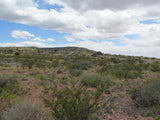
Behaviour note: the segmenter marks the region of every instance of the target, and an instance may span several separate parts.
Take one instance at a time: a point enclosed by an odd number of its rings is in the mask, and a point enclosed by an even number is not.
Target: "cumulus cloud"
[[[145,55],[152,56],[152,52],[154,52],[153,56],[154,55],[160,56],[158,52],[160,44],[159,40],[160,36],[160,24],[153,24],[149,25],[140,23],[140,21],[151,19],[156,19],[160,18],[160,10],[159,8],[160,4],[160,0],[100,0],[96,1],[90,0],[80,0],[75,2],[75,0],[44,0],[47,4],[54,5],[60,5],[65,7],[59,12],[53,9],[39,9],[38,5],[32,0],[0,0],[0,12],[0,19],[3,19],[32,26],[37,26],[43,29],[55,30],[62,33],[71,33],[70,37],[66,38],[67,41],[72,42],[76,39],[81,39],[85,41],[74,44],[68,44],[73,45],[90,48],[96,50],[100,50],[109,53],[114,53],[136,55]],[[23,32],[23,35],[19,35],[23,31],[11,35],[16,38],[22,38],[26,39],[29,37],[34,37],[33,34]],[[142,37],[134,40],[130,40],[124,36],[129,34],[137,34]],[[116,39],[123,39],[126,45],[122,46],[117,45],[112,41]],[[43,39],[36,37],[31,40],[38,41],[53,41],[55,40],[50,38],[46,39]],[[90,39],[101,41],[100,43],[88,41]],[[111,40],[109,42],[104,40]]]
[[[49,10],[45,9],[39,9],[34,5],[32,0],[20,0],[22,1],[16,0],[8,0],[4,1],[0,1],[0,11],[4,11],[0,13],[0,19],[5,19],[14,22],[25,24],[33,26],[37,26],[41,28],[46,29],[56,30],[60,32],[67,32],[80,31],[85,27],[81,21],[81,17],[76,14],[78,13],[74,12],[62,12],[60,13],[53,9]]]
[[[55,30],[60,32],[71,33],[75,36],[79,38],[88,39],[114,39],[122,36],[130,31],[130,30],[134,25],[138,24],[140,19],[142,19],[142,17],[138,17],[143,15],[145,19],[146,15],[147,17],[148,11],[153,11],[152,6],[156,4],[158,6],[155,8],[159,8],[158,4],[158,0],[152,0],[155,2],[152,2],[148,0],[145,2],[142,0],[139,2],[136,0],[133,3],[133,0],[123,1],[125,0],[119,0],[118,2],[114,0],[113,1],[107,0],[94,1],[88,0],[77,1],[75,2],[71,0],[65,0],[67,1],[59,0],[47,0],[45,1],[51,4],[59,4],[64,5],[66,9],[63,10],[65,11],[59,12],[53,9],[48,10],[46,9],[38,9],[32,0],[26,0],[28,1],[23,0],[20,2],[17,0],[8,0],[6,1],[0,1],[0,10],[4,12],[0,12],[0,18],[2,19],[6,19],[11,21],[29,25],[33,26],[37,26],[44,29],[48,29]],[[70,9],[68,12],[68,7],[77,6],[75,5],[81,6],[86,4],[95,6],[100,5],[100,8],[106,8],[104,9],[90,9],[93,7],[89,6],[88,5],[89,10],[83,13],[79,13],[78,11]],[[130,9],[124,9],[120,11],[113,11],[108,7],[111,6],[118,8],[115,4],[119,6],[131,6],[137,4],[141,4],[144,3],[142,8],[137,9],[137,7],[134,7]],[[158,13],[156,17],[160,17]],[[90,28],[86,27],[90,25]],[[147,5],[149,6],[145,6],[145,4]]]
[[[36,37],[30,40],[39,41],[45,41],[45,40],[38,37]]]
[[[15,38],[20,38],[27,39],[35,36],[33,35],[35,34],[32,34],[26,31],[17,30],[13,30],[15,31],[12,31],[11,36]]]
[[[100,10],[104,9],[108,8],[106,9],[117,10],[123,10],[133,6],[137,6],[140,7],[145,6],[156,5],[160,3],[160,1],[158,0],[117,0],[119,1],[115,0],[100,0],[96,1],[90,0],[84,0],[76,1],[76,2],[73,0],[44,0],[46,3],[53,4],[67,5],[74,9],[83,11],[90,10],[95,10],[100,9]]]
[[[72,37],[67,37],[69,36],[65,37],[68,42],[74,42],[76,40]]]
[[[0,43],[0,47],[27,47],[25,46],[31,47],[29,46],[36,47],[55,47],[51,45],[47,45],[40,42],[35,42],[27,41],[23,41],[25,42],[11,43]]]
[[[48,41],[52,42],[56,41],[52,38],[42,39],[39,37],[35,37],[35,35],[30,33],[27,31],[17,30],[15,30],[11,32],[11,36],[15,38],[19,38],[28,39],[36,41],[40,41],[43,42]]]
[[[141,47],[143,46],[140,47],[133,44],[128,44],[124,46],[118,46],[114,44],[114,43],[110,41],[109,43],[108,41],[96,42],[87,40],[87,41],[78,42],[76,43],[72,43],[64,45],[65,46],[71,46],[84,47],[92,50],[101,51],[105,53],[107,53],[119,55],[119,54],[124,55],[141,56],[155,57],[159,57],[160,59],[160,52],[156,52],[159,51],[160,51],[160,47],[155,47],[151,46],[145,47],[146,46]]]
[[[47,38],[47,42],[48,41],[54,42],[55,40],[52,38]]]

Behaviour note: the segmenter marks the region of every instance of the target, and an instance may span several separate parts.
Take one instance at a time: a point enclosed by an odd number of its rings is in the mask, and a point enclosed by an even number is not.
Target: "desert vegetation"
[[[0,119],[5,120],[92,120],[127,119],[138,120],[142,119],[145,120],[160,119],[160,88],[159,90],[160,82],[159,74],[160,72],[160,60],[156,58],[152,58],[133,56],[111,55],[93,51],[83,48],[72,47],[56,48],[46,48],[22,47],[16,48],[9,47],[7,48],[0,48]]]

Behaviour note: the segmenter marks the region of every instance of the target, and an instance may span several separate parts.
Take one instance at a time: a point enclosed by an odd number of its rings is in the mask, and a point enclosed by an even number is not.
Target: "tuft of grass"
[[[44,113],[41,109],[40,105],[36,104],[34,104],[30,101],[28,100],[24,100],[26,101],[21,102],[23,101],[18,101],[14,103],[11,107],[12,108],[8,108],[2,115],[2,119],[5,120],[42,120]]]

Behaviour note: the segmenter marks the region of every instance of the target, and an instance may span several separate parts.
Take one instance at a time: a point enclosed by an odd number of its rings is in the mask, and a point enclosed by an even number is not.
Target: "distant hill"
[[[82,52],[89,52],[94,53],[95,51],[84,48],[78,47],[62,47],[48,48],[44,48],[28,47],[0,47],[0,54],[5,54],[3,53],[8,54],[13,54],[18,51],[22,54],[29,54],[38,53],[53,52],[61,51],[61,52],[65,51],[63,52],[75,52],[73,53]]]

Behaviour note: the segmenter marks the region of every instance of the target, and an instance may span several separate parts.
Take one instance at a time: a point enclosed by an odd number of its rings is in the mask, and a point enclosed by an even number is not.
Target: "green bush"
[[[130,79],[136,78],[140,76],[140,72],[136,71],[133,66],[125,62],[121,62],[121,63],[113,65],[112,64],[108,65],[107,65],[103,67],[99,70],[97,70],[101,73],[103,73],[119,78],[119,79],[126,78],[132,78]]]
[[[0,88],[6,87],[5,86],[9,83],[17,83],[18,81],[17,82],[17,77],[14,75],[9,75],[5,74],[1,76],[0,77]]]
[[[71,63],[68,65],[68,69],[81,69],[82,68],[81,64],[74,62],[76,63]]]
[[[156,63],[152,63],[151,66],[152,68],[150,69],[154,72],[156,72],[160,71],[160,65]]]
[[[67,84],[70,79],[66,76],[63,76],[60,78],[60,82],[63,84]]]
[[[31,59],[27,58],[27,59],[21,61],[21,62],[23,69],[25,67],[29,67],[27,68],[31,69],[35,63],[35,61]]]
[[[57,60],[53,60],[52,63],[52,65],[50,66],[57,67],[59,64],[59,60],[55,59]]]
[[[49,64],[48,63],[44,61],[38,60],[39,61],[35,61],[37,62],[35,63],[38,68],[43,68],[49,66]]]
[[[48,80],[47,76],[46,76],[42,74],[39,74],[34,77],[38,80],[38,81],[40,85],[43,85],[47,84]]]
[[[132,88],[129,93],[130,93],[131,97],[135,102],[138,106],[150,107],[153,106],[159,106],[160,104],[160,88],[159,90],[160,83],[160,79],[154,79],[156,80],[152,80],[145,83],[136,88]]]
[[[62,70],[58,69],[57,72],[58,73],[62,73]]]
[[[82,76],[81,79],[81,84],[86,86],[95,87],[95,88],[99,87],[104,86],[105,83],[104,82],[102,79],[102,77],[98,75],[90,75],[86,74]]]
[[[70,70],[71,77],[72,76],[73,76],[77,77],[81,75],[82,74],[82,70]]]
[[[88,120],[89,117],[91,113],[95,113],[100,107],[100,100],[104,90],[102,89],[97,89],[96,92],[92,92],[83,87],[83,88],[80,86],[72,86],[71,88],[67,87],[65,87],[59,90],[57,86],[56,86],[53,88],[47,89],[51,91],[46,93],[51,93],[50,95],[51,99],[45,98],[44,99],[45,104],[52,109],[52,116],[54,120]]]
[[[96,52],[92,54],[92,57],[97,57],[101,55],[103,55],[103,52],[102,54],[99,50],[99,52]]]
[[[76,60],[78,61],[73,61],[73,63],[69,63],[67,66],[67,67],[69,70],[73,70],[77,69],[86,70],[92,66],[92,63],[88,61],[84,60]]]
[[[104,87],[107,86],[108,87],[113,85],[117,83],[116,82],[114,78],[108,75],[103,75],[105,76],[99,75],[93,75],[85,74],[81,76],[81,84],[87,86],[96,88],[100,87]]]
[[[23,103],[22,101],[14,103],[11,107],[12,108],[8,108],[7,111],[5,111],[2,115],[2,120],[42,120],[43,116],[43,112],[40,107],[40,105],[31,103],[30,101],[26,100]]]
[[[16,56],[19,56],[20,54],[17,50],[15,53]]]
[[[55,73],[52,73],[48,75],[49,78],[53,80],[55,79],[56,75]]]
[[[16,98],[16,97],[21,96],[29,92],[27,91],[29,90],[20,87],[18,80],[17,81],[16,76],[11,76],[3,75],[5,76],[1,76],[1,77],[0,81],[1,79],[0,94],[0,102],[4,103],[2,102],[6,101],[4,102],[9,102]]]

